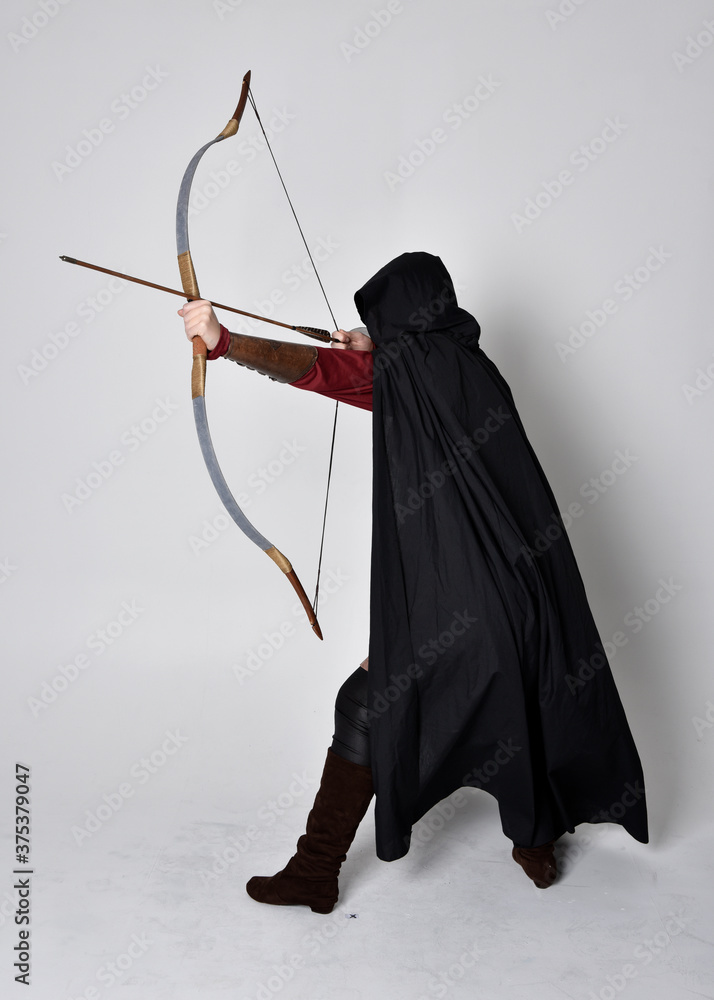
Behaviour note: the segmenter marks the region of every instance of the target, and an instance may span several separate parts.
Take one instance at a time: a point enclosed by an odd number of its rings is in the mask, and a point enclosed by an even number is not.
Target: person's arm
[[[371,350],[357,349],[335,350],[331,348],[317,347],[318,359],[305,375],[292,383],[295,387],[312,391],[336,400],[368,410],[372,409],[373,358]],[[346,331],[336,331],[336,336]]]
[[[317,360],[317,349],[313,346],[232,333],[219,323],[211,306],[206,300],[191,300],[177,312],[183,317],[187,339],[191,340],[196,336],[201,336],[208,349],[208,358],[212,360],[219,356],[223,356],[235,362],[281,382],[292,382],[306,374]]]
[[[232,333],[219,323],[211,306],[206,300],[194,300],[185,304],[178,312],[183,318],[188,340],[200,335],[207,345],[209,361],[222,355],[238,364],[264,374],[277,381],[289,383],[365,409],[371,409],[372,383],[372,343],[364,328],[348,331],[339,330],[334,333],[333,346],[343,349],[337,354],[330,349]]]
[[[279,382],[291,383],[306,375],[315,364],[318,358],[318,352],[315,346],[294,343],[232,333],[229,333],[228,348],[222,356],[240,365],[255,370]]]

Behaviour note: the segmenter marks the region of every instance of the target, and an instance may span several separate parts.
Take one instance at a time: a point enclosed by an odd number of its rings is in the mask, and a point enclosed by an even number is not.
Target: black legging
[[[367,715],[367,671],[360,666],[344,681],[337,694],[335,704],[335,729],[331,749],[340,756],[357,764],[370,765],[369,738],[369,721]]]

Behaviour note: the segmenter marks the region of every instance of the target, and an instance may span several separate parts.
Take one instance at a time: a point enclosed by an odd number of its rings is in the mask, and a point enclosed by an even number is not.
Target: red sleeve
[[[357,351],[317,347],[318,357],[312,368],[303,376],[290,384],[296,387],[313,391],[334,399],[368,410],[372,410],[372,394],[373,360],[371,351]]]
[[[373,356],[371,351],[351,351],[339,349],[316,347],[318,354],[317,361],[305,375],[289,384],[299,388],[313,391],[334,399],[368,410],[372,409]],[[230,345],[230,332],[226,327],[220,324],[220,337],[216,347],[207,354],[209,361],[225,355]]]
[[[215,348],[208,352],[207,353],[207,360],[213,360],[225,355],[230,345],[230,331],[222,324],[220,324],[220,336]]]

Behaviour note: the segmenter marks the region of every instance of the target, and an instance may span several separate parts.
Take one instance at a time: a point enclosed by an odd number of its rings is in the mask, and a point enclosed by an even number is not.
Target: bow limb
[[[241,94],[235,112],[223,130],[215,137],[198,150],[191,160],[184,173],[179,193],[176,218],[176,231],[177,253],[182,287],[185,293],[196,298],[201,298],[190,252],[188,233],[188,215],[190,190],[197,165],[207,149],[217,142],[236,134],[247,102],[250,86],[251,73],[249,70],[243,78]]]
[[[193,339],[193,364],[191,381],[194,417],[201,450],[210,476],[220,498],[231,517],[244,534],[268,555],[287,577],[299,598],[314,632],[322,640],[322,633],[312,606],[288,558],[253,526],[236,501],[218,464],[208,425],[205,403],[206,343],[198,336]],[[206,150],[215,143],[236,134],[248,97],[250,81],[250,70],[244,78],[240,99],[233,116],[219,135],[199,149],[186,168],[179,193],[176,221],[177,251],[183,292],[188,296],[200,298],[197,279],[191,258],[188,236],[188,213],[191,184],[198,163]]]

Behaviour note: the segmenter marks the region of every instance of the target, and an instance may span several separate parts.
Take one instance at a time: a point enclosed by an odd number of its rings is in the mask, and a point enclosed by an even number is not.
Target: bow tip
[[[319,624],[316,619],[312,624],[312,628],[314,632],[320,640],[323,640],[323,635]]]

